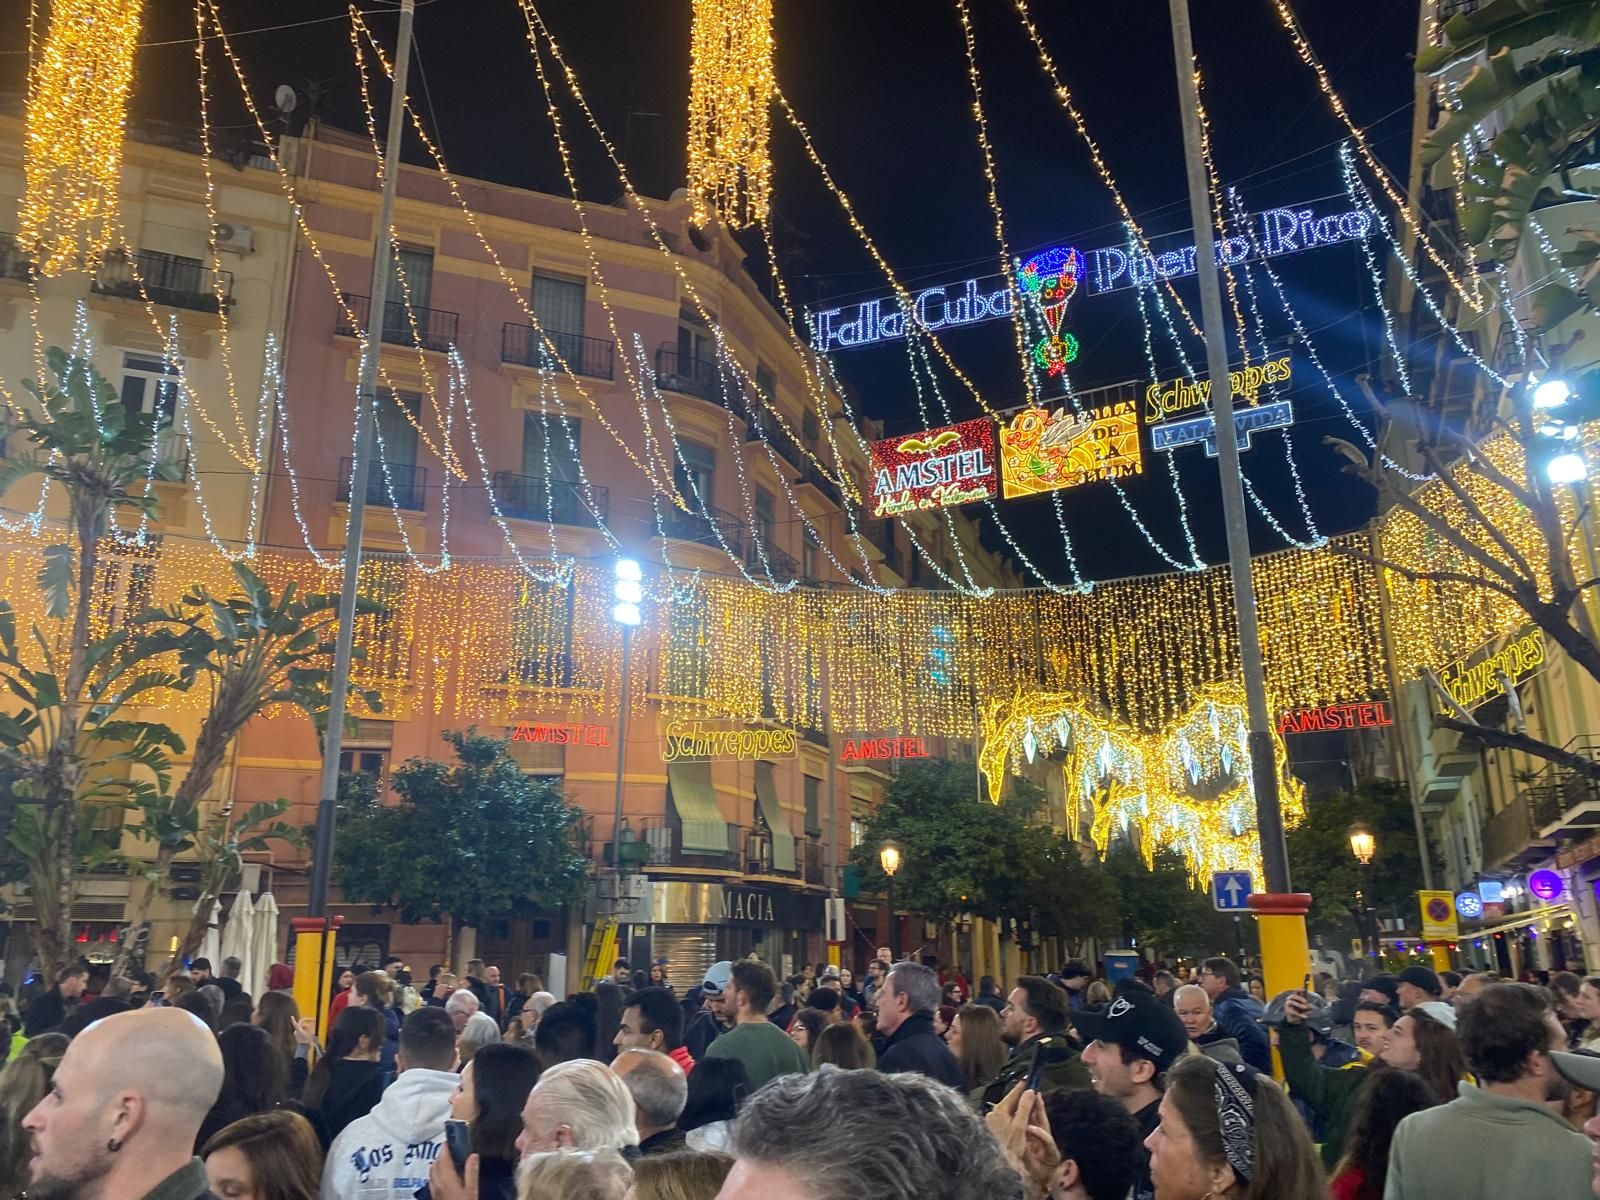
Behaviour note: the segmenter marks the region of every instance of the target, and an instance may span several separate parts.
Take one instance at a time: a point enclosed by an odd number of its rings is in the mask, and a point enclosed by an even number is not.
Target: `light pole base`
[[[335,970],[336,931],[343,922],[343,916],[327,917],[298,917],[290,919],[295,948],[294,997],[302,1017],[314,1019],[318,1042],[326,1044],[328,1031],[325,1027]]]
[[[1284,991],[1305,987],[1305,978],[1311,969],[1309,942],[1305,919],[1313,898],[1308,893],[1250,894],[1248,901],[1257,918],[1265,991],[1269,999]],[[1281,1080],[1283,1069],[1275,1047],[1273,1051],[1274,1074]]]
[[[1429,943],[1428,947],[1432,960],[1433,968],[1436,973],[1452,969],[1448,944],[1440,942]]]

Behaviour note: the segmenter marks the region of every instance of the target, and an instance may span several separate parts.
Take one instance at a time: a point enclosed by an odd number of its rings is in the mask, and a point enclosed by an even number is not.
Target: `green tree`
[[[30,638],[19,644],[16,613],[9,601],[0,600],[0,679],[18,705],[0,718],[0,766],[10,777],[7,841],[27,867],[35,915],[36,948],[46,976],[65,966],[71,943],[71,913],[79,870],[120,860],[98,829],[100,815],[167,790],[172,756],[185,748],[179,736],[160,722],[129,719],[125,712],[157,690],[183,690],[191,679],[155,666],[158,648],[125,627],[91,638],[91,611],[104,600],[99,585],[105,539],[117,510],[150,515],[156,507],[149,481],[178,477],[173,464],[155,461],[156,416],[131,413],[92,364],[52,346],[45,355],[51,378],[25,381],[38,410],[16,420],[13,428],[28,438],[29,448],[0,464],[0,495],[25,476],[38,475],[62,487],[67,498],[66,541],[45,546],[38,580],[49,625],[33,625]]]
[[[1027,870],[1040,932],[1045,937],[1060,937],[1069,943],[1075,956],[1082,954],[1082,943],[1089,938],[1103,943],[1123,935],[1122,898],[1118,882],[1095,854],[1064,833],[1038,839]]]
[[[1372,904],[1380,908],[1396,907],[1409,912],[1422,881],[1413,813],[1405,786],[1395,781],[1375,780],[1360,784],[1354,792],[1340,792],[1307,806],[1306,820],[1287,833],[1290,874],[1296,890],[1310,892],[1314,898],[1309,920],[1313,931],[1345,937],[1360,926],[1356,892],[1366,888],[1364,871],[1351,852],[1347,833],[1354,822],[1363,821],[1375,832],[1376,852],[1372,868]]]
[[[902,850],[902,864],[895,878],[896,903],[930,918],[948,919],[964,911],[988,918],[1027,912],[1033,901],[1023,865],[1031,856],[1028,845],[1039,833],[1028,825],[1042,805],[1043,791],[1024,780],[1013,780],[999,806],[980,796],[972,765],[940,758],[905,762],[869,820],[862,843],[852,849],[850,861],[859,868],[865,889],[882,892],[888,885],[878,859],[882,843],[893,840]]]
[[[414,758],[394,771],[390,781],[400,803],[385,806],[372,786],[343,786],[333,874],[347,901],[394,908],[406,923],[450,917],[455,925],[476,926],[527,899],[553,910],[580,898],[589,875],[589,860],[578,848],[583,811],[565,802],[557,782],[527,777],[507,752],[507,742],[469,730],[442,735],[455,752],[456,762]]]
[[[1123,931],[1128,938],[1159,957],[1168,958],[1191,952],[1210,953],[1218,944],[1218,924],[1208,896],[1194,886],[1183,858],[1174,851],[1163,849],[1155,852],[1153,868],[1147,868],[1138,849],[1129,841],[1115,843],[1105,858],[1105,870],[1114,882],[1121,901]]]

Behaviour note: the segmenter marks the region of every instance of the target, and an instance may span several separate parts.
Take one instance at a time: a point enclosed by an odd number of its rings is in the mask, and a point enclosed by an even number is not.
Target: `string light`
[[[24,156],[25,189],[18,213],[18,245],[45,278],[98,267],[118,238],[124,125],[143,6],[142,0],[54,0],[48,29],[36,59],[30,58]]]
[[[769,206],[772,167],[769,155],[770,107],[774,84],[771,0],[692,0],[688,159],[688,187],[695,226],[704,227],[713,217],[737,229],[765,220]]]

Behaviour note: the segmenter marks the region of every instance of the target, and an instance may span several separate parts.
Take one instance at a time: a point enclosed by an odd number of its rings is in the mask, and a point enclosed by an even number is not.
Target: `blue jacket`
[[[1251,1067],[1270,1075],[1272,1068],[1270,1042],[1265,1027],[1258,1022],[1264,1011],[1263,1006],[1241,988],[1230,988],[1213,1000],[1213,1015],[1216,1022],[1228,1035],[1238,1041],[1242,1058]]]

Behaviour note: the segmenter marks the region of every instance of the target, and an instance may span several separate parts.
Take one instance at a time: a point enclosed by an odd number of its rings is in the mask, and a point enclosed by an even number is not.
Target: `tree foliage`
[[[1363,820],[1373,831],[1377,845],[1372,870],[1372,904],[1380,908],[1397,907],[1408,912],[1422,883],[1414,819],[1406,787],[1397,781],[1375,780],[1360,784],[1354,792],[1338,792],[1309,807],[1305,821],[1287,833],[1290,872],[1295,890],[1312,893],[1314,903],[1308,918],[1313,931],[1344,936],[1359,926],[1356,892],[1366,888],[1364,871],[1351,852],[1347,833],[1354,822]]]
[[[1115,883],[1121,903],[1123,933],[1140,948],[1147,948],[1158,957],[1169,958],[1193,952],[1209,953],[1213,948],[1231,948],[1232,932],[1222,933],[1228,922],[1219,920],[1206,893],[1195,888],[1183,857],[1172,850],[1157,850],[1152,868],[1147,868],[1137,848],[1126,841],[1112,846],[1103,867]]]
[[[505,741],[470,731],[444,733],[456,760],[412,759],[394,771],[390,783],[400,802],[386,806],[371,786],[342,787],[333,874],[347,901],[394,908],[406,923],[450,917],[462,925],[473,926],[510,911],[517,901],[531,901],[552,910],[580,898],[588,878],[589,862],[577,842],[583,811],[565,802],[557,782],[528,777],[508,755]]]

